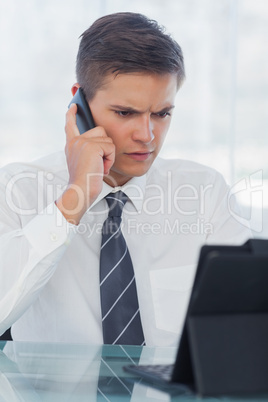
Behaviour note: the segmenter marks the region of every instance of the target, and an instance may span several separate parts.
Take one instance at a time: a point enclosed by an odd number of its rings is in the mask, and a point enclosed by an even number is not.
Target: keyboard
[[[173,370],[174,370],[174,364],[161,365],[153,364],[151,365],[129,365],[124,367],[124,370],[133,374],[140,378],[135,380],[139,382],[141,378],[150,383],[155,387],[160,389],[164,389],[171,393],[173,392],[182,394],[186,395],[191,395],[192,391],[189,387],[184,384],[179,383],[171,382]]]
[[[173,369],[174,369],[174,364],[169,364],[171,365],[133,365],[127,366],[125,367],[126,371],[133,372],[131,373],[137,374],[142,377],[145,377],[152,380],[157,381],[161,380],[160,381],[165,383],[171,381]]]

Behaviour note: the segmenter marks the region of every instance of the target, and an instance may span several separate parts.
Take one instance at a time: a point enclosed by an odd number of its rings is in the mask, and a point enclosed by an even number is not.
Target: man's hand
[[[66,136],[66,143],[65,150],[69,174],[69,183],[67,188],[60,198],[56,202],[57,206],[68,221],[74,224],[78,224],[84,213],[97,197],[101,191],[103,183],[103,176],[108,174],[114,162],[115,154],[115,146],[102,127],[96,127],[80,135],[76,122],[76,118],[77,106],[73,103],[66,114],[66,124],[65,128]]]

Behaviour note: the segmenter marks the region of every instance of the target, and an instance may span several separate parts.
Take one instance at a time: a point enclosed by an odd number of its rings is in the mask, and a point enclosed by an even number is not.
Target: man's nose
[[[149,144],[154,138],[154,134],[153,132],[154,126],[150,115],[141,115],[136,123],[135,126],[132,138],[133,138],[133,140],[142,142],[145,144]]]

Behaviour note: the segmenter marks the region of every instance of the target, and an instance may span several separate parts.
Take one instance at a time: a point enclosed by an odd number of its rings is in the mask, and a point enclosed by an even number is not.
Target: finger
[[[97,136],[95,137],[96,136],[88,138],[83,138],[86,142],[97,143],[113,143],[112,139],[111,138],[106,136],[107,137],[101,137]]]
[[[115,145],[111,146],[111,144],[107,144],[103,146],[104,152],[103,159],[104,173],[105,175],[109,174],[109,172],[114,163],[115,159]]]
[[[76,104],[71,104],[69,109],[66,114],[65,133],[66,131],[66,140],[69,141],[73,138],[80,135],[78,128],[76,124],[76,120],[77,106]]]
[[[82,134],[81,138],[82,137],[88,139],[98,138],[102,139],[105,138],[109,138],[106,133],[106,132],[103,127],[99,126],[96,127],[91,129]]]

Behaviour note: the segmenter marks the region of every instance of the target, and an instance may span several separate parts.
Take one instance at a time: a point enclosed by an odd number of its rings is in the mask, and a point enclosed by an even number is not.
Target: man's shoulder
[[[7,176],[12,177],[17,175],[30,174],[41,172],[48,174],[54,175],[63,174],[67,171],[67,167],[65,155],[63,151],[60,151],[53,153],[32,161],[30,162],[17,162],[11,163],[5,166],[0,169],[0,176],[3,177]]]
[[[213,182],[217,180],[224,181],[222,175],[215,169],[197,162],[181,159],[165,159],[158,157],[155,161],[152,167],[148,173],[148,180],[154,180],[155,178],[166,180],[169,176],[180,182],[187,182],[208,181]]]

